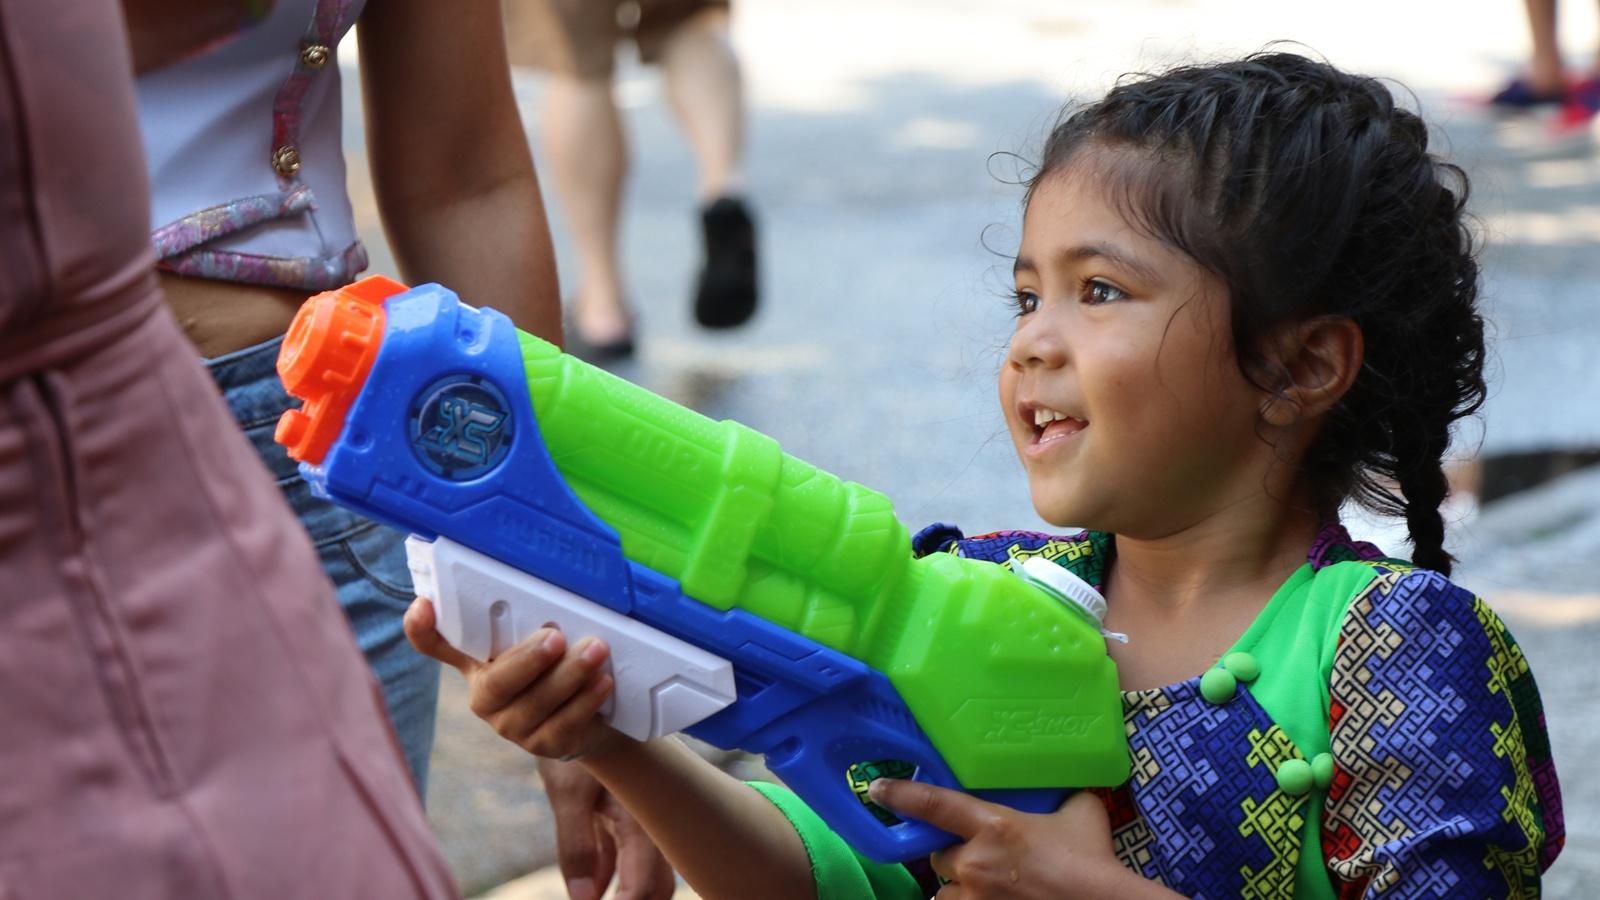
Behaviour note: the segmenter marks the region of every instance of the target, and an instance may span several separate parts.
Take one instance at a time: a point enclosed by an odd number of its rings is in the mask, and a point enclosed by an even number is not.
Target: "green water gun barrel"
[[[1062,602],[999,565],[942,554],[912,560],[909,535],[884,495],[832,475],[783,452],[774,440],[738,423],[708,418],[567,355],[541,339],[519,332],[525,370],[543,442],[566,481],[591,511],[617,531],[627,557],[679,580],[686,594],[720,609],[742,609],[870,665],[887,676],[960,780],[969,788],[1065,787],[1120,784],[1129,771],[1116,674],[1098,629]]]

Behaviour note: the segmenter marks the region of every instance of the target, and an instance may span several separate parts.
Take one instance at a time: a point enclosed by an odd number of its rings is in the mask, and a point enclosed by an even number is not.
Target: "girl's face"
[[[1232,348],[1227,297],[1221,279],[1131,225],[1099,186],[1099,167],[1078,162],[1050,175],[1037,185],[1025,215],[1015,274],[1018,318],[999,380],[1000,398],[1010,432],[1029,479],[1034,507],[1045,520],[1147,539],[1163,537],[1190,526],[1262,489],[1262,467],[1272,451],[1258,436],[1257,422],[1265,395],[1242,376]]]

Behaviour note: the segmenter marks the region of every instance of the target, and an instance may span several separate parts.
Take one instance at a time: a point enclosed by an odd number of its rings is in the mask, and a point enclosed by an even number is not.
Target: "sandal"
[[[564,321],[565,352],[593,365],[603,368],[630,358],[636,351],[633,318],[630,314],[628,329],[620,336],[606,341],[594,342],[587,340],[570,317]]]

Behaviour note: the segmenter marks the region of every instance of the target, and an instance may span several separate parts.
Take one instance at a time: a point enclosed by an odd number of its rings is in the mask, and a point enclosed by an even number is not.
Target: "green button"
[[[1302,759],[1289,759],[1280,764],[1277,769],[1275,775],[1279,788],[1285,793],[1295,796],[1300,796],[1309,792],[1314,784],[1314,776],[1311,764]]]
[[[1331,784],[1334,768],[1333,757],[1328,753],[1322,753],[1311,759],[1311,768],[1315,784],[1318,788],[1325,789]]]
[[[1260,665],[1251,653],[1243,652],[1234,652],[1226,656],[1222,661],[1223,666],[1240,682],[1252,682],[1260,675]]]
[[[1199,684],[1201,695],[1210,703],[1220,705],[1228,702],[1235,696],[1237,689],[1237,678],[1224,668],[1212,668],[1203,674]]]

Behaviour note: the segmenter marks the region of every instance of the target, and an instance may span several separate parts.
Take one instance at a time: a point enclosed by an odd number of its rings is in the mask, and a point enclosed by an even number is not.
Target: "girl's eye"
[[[1096,279],[1089,279],[1083,283],[1083,302],[1090,305],[1098,305],[1126,299],[1129,295],[1123,290],[1103,281]]]
[[[1013,294],[1012,303],[1016,317],[1024,316],[1037,310],[1039,305],[1039,299],[1037,295],[1031,292],[1018,290]]]

